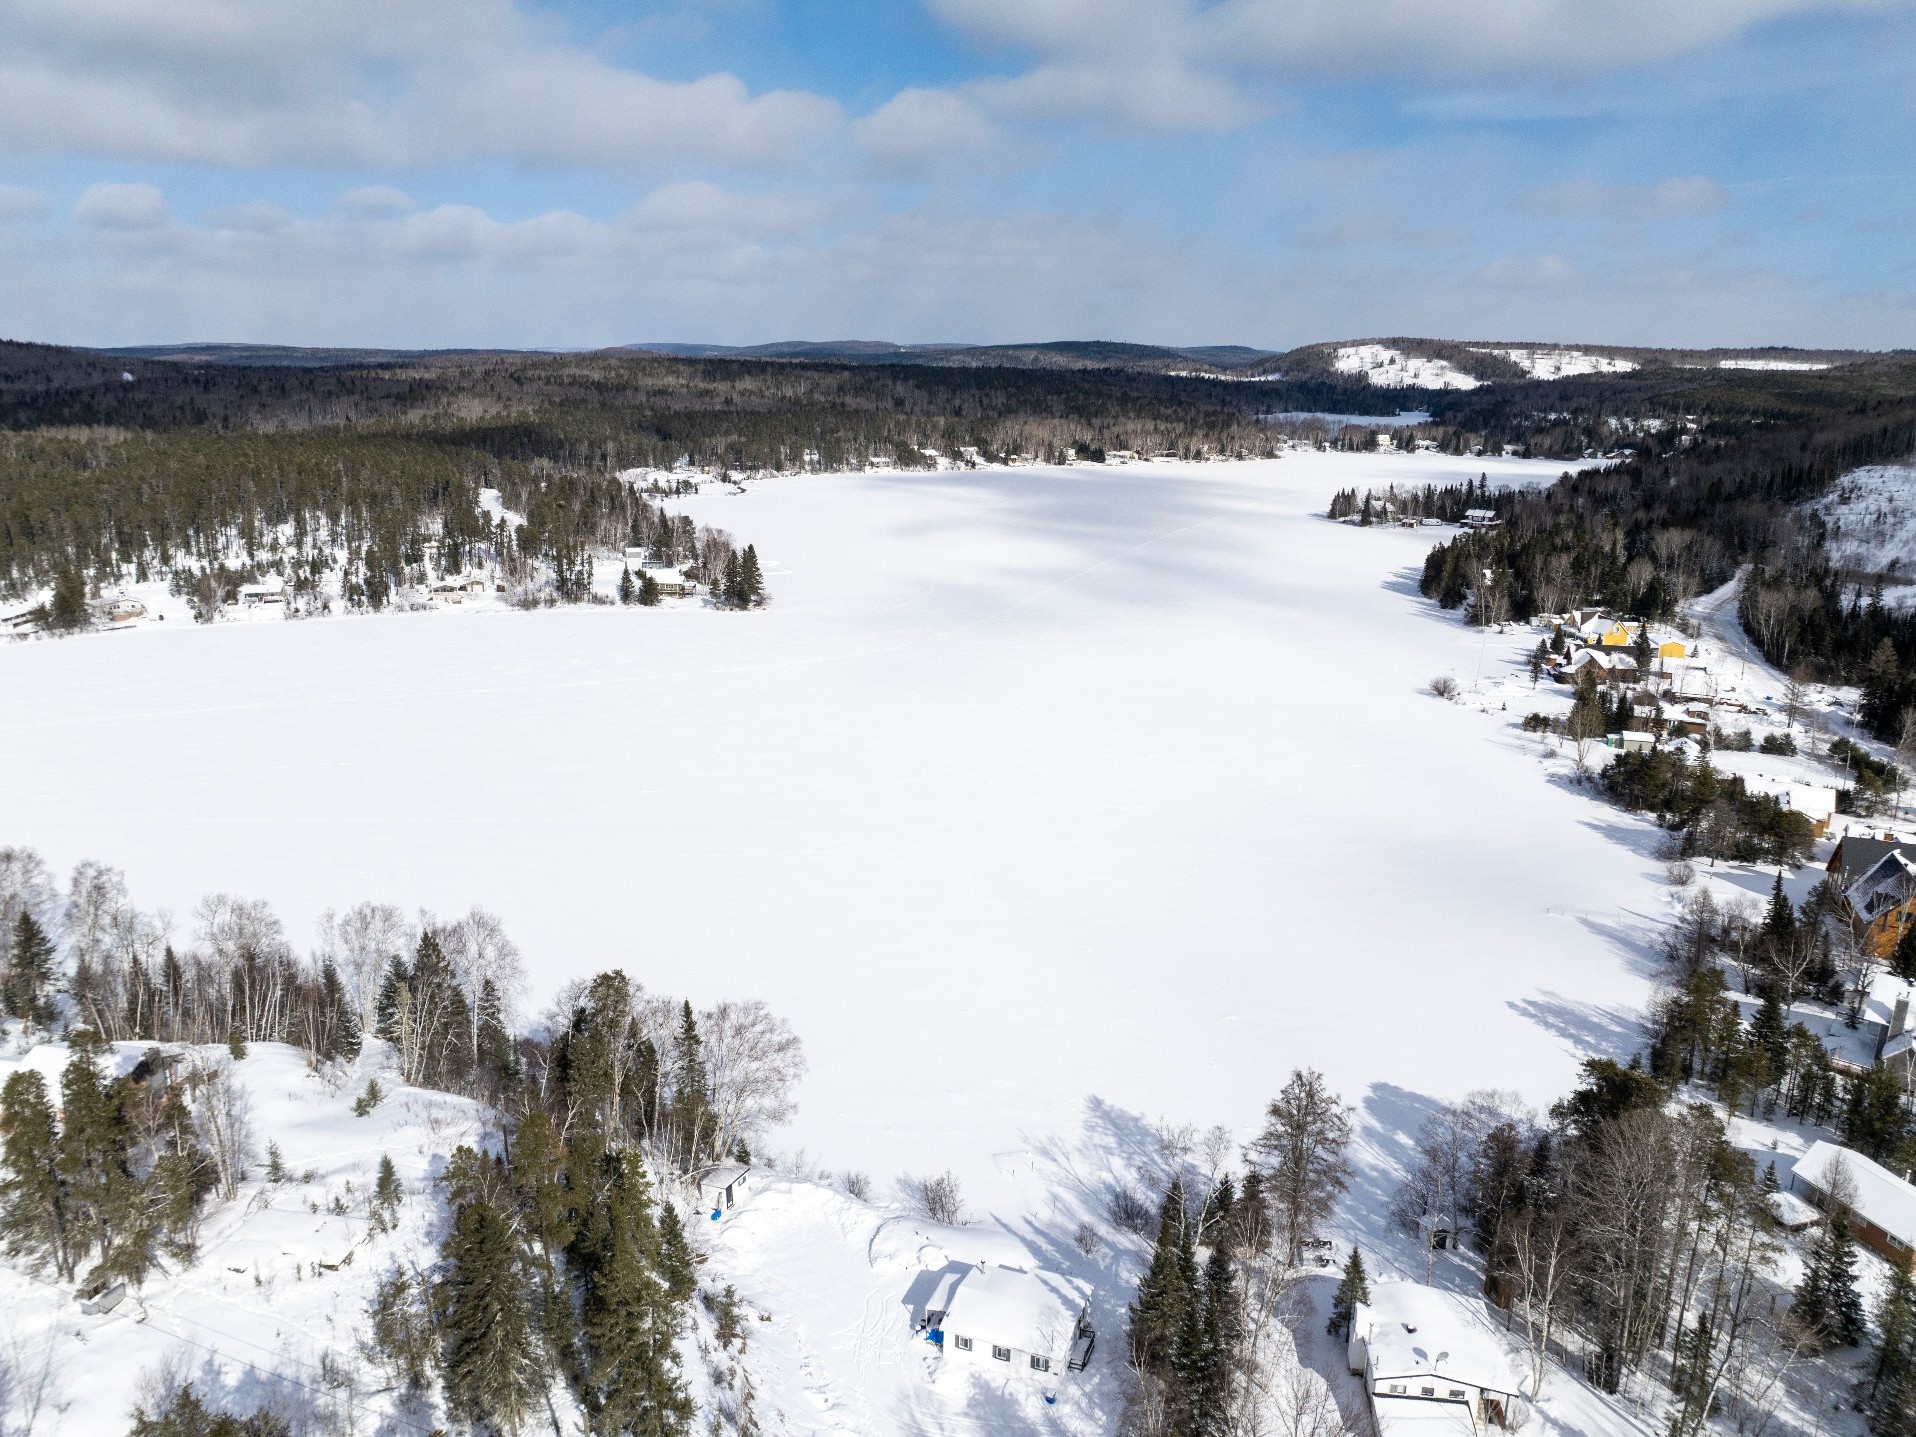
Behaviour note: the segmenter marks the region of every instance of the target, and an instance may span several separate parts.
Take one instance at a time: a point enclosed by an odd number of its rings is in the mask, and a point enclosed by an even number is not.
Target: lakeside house
[[[1850,915],[1863,926],[1866,947],[1871,956],[1884,961],[1892,954],[1912,921],[1916,921],[1916,843],[1886,833],[1879,838],[1849,833],[1839,841],[1827,864],[1827,872]]]
[[[1371,1300],[1355,1308],[1347,1348],[1349,1370],[1362,1376],[1380,1437],[1412,1432],[1440,1437],[1479,1437],[1490,1427],[1507,1428],[1520,1395],[1516,1376],[1483,1302],[1411,1281],[1381,1281],[1373,1284]]]
[[[1053,1272],[984,1263],[955,1263],[938,1275],[925,1302],[922,1326],[929,1340],[953,1361],[1010,1371],[1040,1378],[1062,1371],[1078,1372],[1088,1364],[1097,1341],[1089,1316],[1089,1288],[1080,1281]]]
[[[688,1184],[695,1202],[715,1222],[744,1202],[753,1188],[753,1174],[749,1165],[734,1163],[712,1165],[693,1175]]]
[[[1916,1186],[1867,1157],[1839,1145],[1819,1140],[1794,1164],[1789,1189],[1825,1213],[1831,1210],[1833,1191],[1839,1191],[1855,1239],[1892,1263],[1899,1262],[1916,1246]]]

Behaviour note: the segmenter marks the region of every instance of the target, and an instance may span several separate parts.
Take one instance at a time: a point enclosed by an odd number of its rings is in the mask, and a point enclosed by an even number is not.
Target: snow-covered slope
[[[1864,467],[1848,473],[1812,506],[1827,524],[1827,547],[1834,563],[1862,573],[1895,575],[1886,584],[1886,602],[1916,602],[1916,515],[1916,463]]]
[[[1637,362],[1619,357],[1596,354],[1569,348],[1521,348],[1477,347],[1474,352],[1497,355],[1519,366],[1532,378],[1550,380],[1593,374],[1626,373],[1640,368]]]
[[[188,1062],[229,1067],[249,1110],[255,1163],[235,1202],[209,1204],[197,1262],[185,1271],[158,1271],[108,1315],[82,1315],[69,1288],[31,1276],[15,1264],[0,1264],[0,1326],[15,1378],[14,1403],[26,1400],[19,1382],[45,1370],[36,1432],[85,1435],[122,1433],[145,1381],[166,1370],[194,1382],[199,1391],[247,1410],[286,1399],[303,1408],[313,1401],[355,1414],[363,1430],[398,1415],[378,1378],[357,1359],[355,1347],[376,1282],[394,1263],[431,1262],[443,1211],[431,1183],[455,1145],[481,1140],[480,1110],[466,1098],[406,1087],[393,1073],[381,1075],[390,1096],[364,1118],[352,1112],[366,1078],[355,1073],[314,1074],[295,1049],[262,1043],[233,1063],[224,1047],[184,1050]],[[407,1194],[389,1231],[376,1230],[367,1207],[381,1154],[390,1155]],[[43,1044],[24,1057],[0,1057],[0,1081],[23,1063],[39,1069],[55,1084],[67,1057],[64,1044]],[[290,1176],[284,1183],[267,1182],[261,1162],[268,1141],[277,1143]],[[126,1071],[151,1044],[127,1043],[113,1048],[115,1070]],[[348,1367],[321,1372],[321,1355],[329,1352]],[[388,1430],[412,1431],[408,1419]]]
[[[1340,374],[1362,375],[1377,387],[1469,390],[1477,387],[1480,381],[1444,360],[1408,354],[1392,347],[1374,343],[1340,347],[1335,354],[1332,367]]]

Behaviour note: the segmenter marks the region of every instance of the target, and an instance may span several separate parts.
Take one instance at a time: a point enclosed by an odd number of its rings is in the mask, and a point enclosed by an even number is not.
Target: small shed
[[[1040,1379],[1064,1370],[1083,1371],[1095,1348],[1095,1333],[1089,1317],[1089,1289],[1079,1281],[1048,1271],[982,1263],[960,1266],[941,1275],[926,1306],[927,1336],[952,1361],[1010,1370]]]
[[[1506,1427],[1520,1394],[1517,1378],[1483,1302],[1410,1281],[1383,1281],[1373,1286],[1371,1302],[1358,1305],[1353,1315],[1347,1353],[1350,1372],[1363,1375],[1380,1434],[1417,1423],[1416,1432],[1429,1432],[1446,1425],[1465,1437],[1491,1426]]]
[[[718,1221],[745,1200],[752,1188],[752,1170],[749,1165],[730,1163],[712,1166],[695,1175],[691,1184],[695,1199],[713,1222]]]

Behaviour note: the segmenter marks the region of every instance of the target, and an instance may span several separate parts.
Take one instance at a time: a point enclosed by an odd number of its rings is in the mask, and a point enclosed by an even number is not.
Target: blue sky
[[[0,335],[81,343],[221,339],[314,344],[590,346],[644,340],[1111,338],[1262,345],[1401,334],[1618,343],[1916,345],[1916,0],[763,0],[406,0],[0,0]]]

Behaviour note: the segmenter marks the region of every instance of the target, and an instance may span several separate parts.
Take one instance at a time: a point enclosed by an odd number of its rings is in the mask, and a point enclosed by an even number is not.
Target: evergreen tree
[[[403,1200],[403,1189],[397,1175],[395,1166],[389,1154],[382,1153],[377,1170],[373,1199],[375,1206],[391,1217]]]
[[[1674,1399],[1668,1430],[1669,1437],[1694,1437],[1703,1430],[1713,1403],[1711,1360],[1715,1347],[1714,1321],[1712,1311],[1705,1309],[1699,1312],[1694,1323],[1680,1326],[1673,1345],[1671,1387]]]
[[[1780,1080],[1788,1067],[1789,1042],[1788,1025],[1780,994],[1778,981],[1764,983],[1763,1000],[1752,1020],[1750,1037],[1764,1055],[1769,1082],[1773,1083]]]
[[[1791,1309],[1797,1321],[1821,1342],[1851,1346],[1860,1341],[1865,1329],[1862,1301],[1856,1287],[1855,1250],[1846,1215],[1840,1206],[1831,1212],[1808,1258]]]
[[[1776,943],[1786,943],[1794,936],[1796,924],[1794,911],[1784,891],[1782,872],[1780,868],[1775,877],[1771,894],[1767,907],[1762,931],[1765,937]]]
[[[740,560],[740,602],[747,607],[759,605],[764,597],[764,587],[762,574],[754,545],[748,543]]]
[[[1197,1272],[1182,1177],[1174,1177],[1161,1203],[1159,1224],[1152,1259],[1130,1308],[1128,1336],[1132,1362],[1141,1370],[1163,1378],[1174,1370],[1182,1338],[1198,1305]]]
[[[623,571],[618,586],[618,598],[620,603],[628,606],[636,603],[638,599],[638,587],[633,578],[632,571],[628,568]]]
[[[59,1135],[43,1077],[35,1070],[22,1069],[9,1076],[0,1092],[0,1138],[4,1175],[0,1177],[0,1234],[10,1255],[25,1257],[34,1266],[49,1261],[62,1281],[74,1277],[75,1261],[68,1201],[59,1169]]]
[[[52,942],[30,911],[23,907],[14,921],[9,961],[4,984],[4,1000],[7,1015],[27,1020],[42,1026],[50,1025],[55,1015],[52,998],[56,972],[55,948]]]
[[[492,1204],[478,1200],[460,1206],[442,1251],[442,1275],[435,1290],[444,1389],[449,1409],[459,1419],[473,1425],[489,1424],[506,1434],[520,1431],[540,1391],[524,1277],[510,1226]]]
[[[679,1140],[680,1161],[688,1170],[701,1160],[711,1135],[710,1090],[703,1054],[703,1044],[689,999],[683,1003],[680,1024],[674,1040],[673,1082],[675,1126]]]
[[[52,597],[48,607],[46,623],[48,628],[57,631],[70,631],[88,627],[91,623],[91,615],[87,605],[85,583],[76,569],[69,567],[62,569],[56,578]]]
[[[1354,1246],[1333,1296],[1330,1316],[1326,1329],[1327,1333],[1342,1340],[1349,1340],[1356,1307],[1369,1301],[1368,1278],[1359,1251]]]
[[[682,1304],[696,1291],[696,1277],[692,1254],[676,1209],[669,1203],[661,1205],[659,1219],[659,1270],[671,1299]]]
[[[1867,1404],[1871,1429],[1881,1437],[1903,1437],[1912,1430],[1912,1419],[1916,1419],[1916,1281],[1912,1281],[1911,1258],[1906,1252],[1895,1268],[1877,1314],[1878,1335]]]
[[[743,607],[745,602],[743,586],[742,563],[739,555],[734,551],[726,559],[723,574],[722,588],[723,602],[729,607]]]
[[[647,571],[641,575],[637,597],[637,602],[642,606],[657,606],[661,601],[663,596],[662,591],[655,577]]]
[[[1916,980],[1916,922],[1906,925],[1892,953],[1890,965],[1895,974],[1906,981]]]
[[[70,1057],[62,1075],[61,1136],[55,1165],[66,1194],[78,1254],[97,1249],[105,1273],[127,1275],[116,1262],[115,1242],[133,1212],[137,1185],[128,1165],[131,1137],[116,1083],[108,1082],[100,1062],[107,1045],[97,1035],[83,1028],[70,1036]]]
[[[283,1419],[265,1408],[243,1417],[209,1410],[189,1383],[173,1394],[164,1407],[150,1414],[142,1407],[135,1407],[129,1437],[290,1437],[290,1429]]]
[[[660,1246],[642,1171],[617,1153],[606,1159],[607,1178],[603,1197],[595,1210],[583,1256],[584,1294],[580,1309],[580,1326],[587,1356],[586,1406],[598,1431],[668,1437],[690,1431],[694,1408],[680,1376],[676,1346],[681,1314],[659,1274]]]

